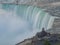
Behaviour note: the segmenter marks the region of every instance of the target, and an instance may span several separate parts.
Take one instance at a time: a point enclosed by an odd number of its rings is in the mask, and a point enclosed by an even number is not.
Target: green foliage
[[[51,45],[49,41],[47,40],[45,40],[44,43],[44,45]]]
[[[26,45],[31,45],[31,43],[27,43]]]
[[[58,42],[54,45],[60,45],[60,42]]]

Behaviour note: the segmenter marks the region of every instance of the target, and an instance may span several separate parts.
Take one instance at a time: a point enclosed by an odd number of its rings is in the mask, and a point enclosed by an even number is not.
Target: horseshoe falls
[[[55,17],[52,16],[46,12],[44,12],[44,10],[40,8],[35,6],[23,5],[18,5],[4,4],[0,4],[0,45],[14,45],[19,42],[25,39],[29,38],[33,36],[38,32],[40,32],[43,27],[47,30],[48,29],[52,28],[52,25]]]

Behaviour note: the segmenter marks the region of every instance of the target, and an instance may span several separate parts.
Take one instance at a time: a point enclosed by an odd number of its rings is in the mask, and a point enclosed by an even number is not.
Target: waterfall
[[[49,14],[47,12],[44,12],[44,10],[39,7],[36,7],[36,6],[29,6],[29,5],[14,5],[14,4],[10,5],[10,4],[1,4],[0,7],[1,10],[0,13],[2,12],[4,12],[4,13],[0,14],[0,20],[1,20],[0,23],[1,23],[2,20],[4,22],[4,24],[6,23],[6,26],[4,27],[4,30],[5,30],[5,27],[6,27],[6,31],[4,33],[2,32],[3,33],[3,36],[0,35],[1,36],[0,39],[2,40],[0,41],[0,45],[5,45],[6,44],[6,45],[13,45],[16,44],[17,42],[19,42],[27,38],[29,38],[35,35],[37,32],[41,31],[41,29],[44,27],[47,30],[47,29],[50,29],[52,26],[55,17],[54,17]],[[5,38],[2,38],[2,37],[5,37]],[[0,24],[1,26],[2,24]],[[4,40],[6,40],[5,42]],[[12,44],[13,41],[13,44]],[[2,11],[2,10],[4,10]],[[1,17],[3,17],[1,18]],[[7,30],[9,30],[7,31]],[[3,41],[1,42],[1,41]],[[6,42],[6,41],[8,41]],[[7,22],[6,22],[7,21]],[[3,26],[2,26],[3,27]],[[6,27],[7,26],[7,27]],[[13,29],[12,28],[13,28]],[[1,30],[0,30],[1,31]],[[4,40],[3,40],[4,39]],[[3,42],[3,43],[2,43]]]

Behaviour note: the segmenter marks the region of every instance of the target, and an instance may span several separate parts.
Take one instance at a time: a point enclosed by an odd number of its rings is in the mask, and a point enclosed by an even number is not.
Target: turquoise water
[[[41,29],[44,27],[46,29],[47,29],[51,28],[54,20],[54,17],[50,15],[46,12],[44,12],[44,10],[38,7],[26,5],[13,5],[5,4],[1,4],[0,7],[0,45],[13,45],[27,38],[29,38],[33,36],[38,32],[42,30]]]

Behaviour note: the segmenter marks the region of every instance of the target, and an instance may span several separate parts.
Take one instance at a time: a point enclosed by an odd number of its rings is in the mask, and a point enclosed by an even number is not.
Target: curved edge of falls
[[[27,5],[9,5],[9,4],[0,4],[0,9],[1,9],[7,12],[8,14],[5,13],[5,14],[3,14],[2,18],[3,18],[3,20],[6,20],[5,18],[8,17],[7,19],[8,19],[8,21],[10,23],[11,21],[12,25],[10,25],[13,28],[13,27],[16,28],[17,27],[18,28],[17,26],[20,26],[21,23],[18,24],[18,25],[16,25],[17,24],[17,22],[21,22],[20,20],[22,19],[23,22],[22,22],[22,24],[24,24],[26,21],[28,24],[23,25],[23,27],[19,27],[19,28],[22,28],[23,30],[18,30],[17,28],[16,32],[13,31],[12,33],[9,33],[7,32],[7,33],[10,36],[9,38],[7,35],[4,35],[6,33],[4,32],[3,36],[6,36],[5,38],[0,38],[0,39],[2,39],[2,42],[4,42],[2,44],[4,43],[4,44],[10,45],[10,43],[12,44],[13,43],[16,44],[16,42],[19,42],[27,38],[33,37],[32,36],[34,36],[38,32],[41,31],[42,28],[44,27],[45,29],[48,29],[51,28],[55,17],[51,16],[51,15],[45,12],[44,11],[43,9],[34,6],[27,6]],[[14,24],[16,25],[16,27],[12,26]],[[23,28],[23,27],[26,27],[27,29]],[[5,15],[8,15],[8,16],[5,16]],[[26,27],[26,25],[29,25]],[[9,41],[8,43],[6,41]],[[11,17],[13,18],[11,19]],[[15,18],[16,20],[14,20]],[[11,20],[13,20],[12,22]],[[23,34],[21,32],[23,32]],[[17,36],[17,34],[19,35]],[[13,37],[15,38],[13,39]],[[23,39],[21,39],[23,37]],[[5,39],[4,41],[3,39]],[[7,40],[8,38],[9,40]],[[12,39],[14,40],[12,41]],[[21,39],[20,41],[19,39]],[[10,13],[12,13],[10,14]],[[10,17],[10,16],[12,16]],[[29,34],[27,35],[27,34]],[[10,38],[10,37],[12,37]],[[0,15],[1,16],[1,15]],[[1,18],[1,17],[0,18]],[[2,20],[2,19],[1,19]],[[10,20],[11,19],[11,20]],[[15,22],[14,22],[15,21]],[[13,23],[12,23],[13,22]],[[16,22],[16,23],[15,23]],[[7,23],[8,24],[8,23]],[[28,28],[29,27],[29,28]],[[3,32],[2,32],[3,33]],[[6,41],[5,40],[6,40]],[[0,43],[1,43],[1,42]],[[8,44],[9,43],[9,44]]]

